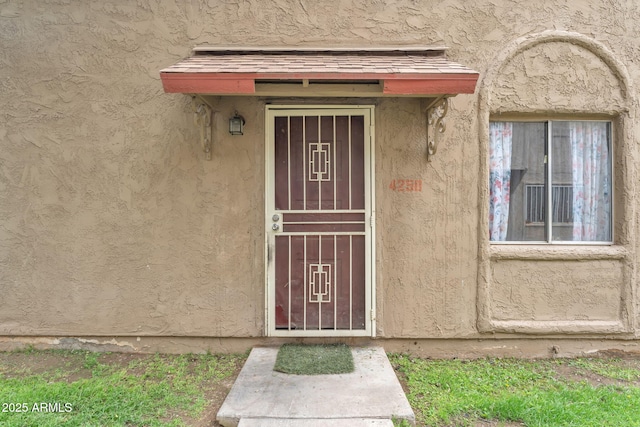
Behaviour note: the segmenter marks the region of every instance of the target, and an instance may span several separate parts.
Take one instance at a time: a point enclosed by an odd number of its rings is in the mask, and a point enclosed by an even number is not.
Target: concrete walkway
[[[245,427],[260,426],[268,427],[275,426],[308,427],[319,426],[357,426],[380,427],[393,426],[391,419],[407,419],[413,426],[415,417],[392,367],[383,349],[379,347],[352,348],[355,371],[349,374],[306,376],[285,374],[272,371],[279,348],[254,348],[217,415],[217,419],[224,427],[235,426]]]

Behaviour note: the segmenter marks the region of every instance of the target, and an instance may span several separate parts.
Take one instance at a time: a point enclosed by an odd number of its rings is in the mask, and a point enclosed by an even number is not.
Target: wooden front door
[[[372,292],[371,257],[372,251],[371,136],[373,107],[291,108],[269,106],[267,110],[267,201],[266,206],[267,248],[268,334],[273,335],[300,336],[355,336],[372,335]]]

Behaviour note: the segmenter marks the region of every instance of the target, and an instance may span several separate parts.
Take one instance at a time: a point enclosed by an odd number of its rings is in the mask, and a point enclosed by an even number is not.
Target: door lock
[[[274,214],[272,217],[272,220],[275,222],[279,221],[280,217],[278,214]]]

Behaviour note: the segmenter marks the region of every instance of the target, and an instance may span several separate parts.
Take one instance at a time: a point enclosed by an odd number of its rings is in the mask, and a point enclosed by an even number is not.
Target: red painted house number
[[[400,192],[422,192],[422,179],[414,180],[399,179],[395,179],[390,182],[389,188],[393,191]]]

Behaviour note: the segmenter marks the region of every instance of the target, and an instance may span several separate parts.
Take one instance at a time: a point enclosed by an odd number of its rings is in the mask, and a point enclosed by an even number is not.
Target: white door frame
[[[375,118],[373,105],[267,105],[265,117],[265,224],[265,298],[265,331],[267,336],[300,337],[349,337],[360,336],[375,337],[376,329],[375,250],[375,181],[374,177],[375,165]],[[278,231],[272,230],[273,223],[272,216],[278,212],[275,208],[275,155],[274,124],[276,114],[299,115],[301,113],[315,116],[328,113],[360,115],[364,115],[365,160],[364,158],[365,191],[365,330],[278,330],[275,326],[275,237]]]

